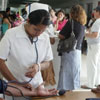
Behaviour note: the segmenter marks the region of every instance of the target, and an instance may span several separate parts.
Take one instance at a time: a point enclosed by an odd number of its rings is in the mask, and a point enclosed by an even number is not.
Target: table
[[[100,98],[100,93],[98,93],[96,94],[90,91],[69,91],[71,92],[67,92],[62,96],[57,96],[44,99],[44,98],[40,99],[36,99],[34,98],[31,100],[86,100],[86,98]]]

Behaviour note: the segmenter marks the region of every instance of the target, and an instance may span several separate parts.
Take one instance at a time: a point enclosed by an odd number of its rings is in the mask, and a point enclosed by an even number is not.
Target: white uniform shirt
[[[35,48],[34,42],[32,45],[26,33],[25,32],[24,28],[24,24],[23,24],[19,26],[8,30],[7,31],[5,35],[1,41],[0,44],[0,58],[5,60],[6,59],[7,59],[6,64],[9,69],[16,79],[22,82],[24,81],[28,81],[30,78],[25,77],[25,73],[26,73],[28,68],[33,64],[36,63],[36,56],[37,58]],[[49,36],[45,33],[41,34],[38,38],[37,44],[38,54],[38,63],[40,63],[44,61],[48,61],[53,59],[53,57],[50,43],[49,38]],[[41,72],[38,72],[35,76],[31,82],[31,83],[35,88],[43,82],[41,74]]]
[[[91,32],[98,32],[99,34],[99,36],[96,38],[87,38],[87,43],[90,44],[95,44],[100,43],[100,22],[100,18],[98,19],[94,22],[94,23],[91,28]]]
[[[51,24],[46,28],[45,32],[49,35],[49,37],[53,38],[51,37],[55,37],[54,33],[54,29],[53,24]]]

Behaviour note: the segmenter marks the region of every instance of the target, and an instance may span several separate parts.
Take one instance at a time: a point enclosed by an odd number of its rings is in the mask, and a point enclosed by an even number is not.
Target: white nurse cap
[[[28,14],[33,11],[38,10],[44,10],[49,11],[48,6],[47,4],[37,3],[34,3],[30,4],[30,5],[26,7],[27,14]]]

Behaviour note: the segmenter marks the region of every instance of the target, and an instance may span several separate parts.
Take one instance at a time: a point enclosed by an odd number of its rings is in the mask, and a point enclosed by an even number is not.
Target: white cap
[[[27,14],[28,14],[33,11],[38,10],[44,10],[49,11],[48,6],[47,4],[37,3],[32,3],[32,4],[26,7]]]

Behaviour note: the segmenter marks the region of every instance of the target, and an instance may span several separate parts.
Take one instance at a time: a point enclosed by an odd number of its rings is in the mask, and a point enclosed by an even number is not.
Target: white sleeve
[[[47,34],[48,32],[49,37],[55,37],[54,32],[54,28],[52,24],[50,24],[46,30]]]
[[[8,56],[10,49],[10,44],[8,31],[7,31],[2,39],[1,38],[0,45],[0,58],[6,60]]]
[[[49,61],[53,59],[53,54],[50,42],[49,38],[47,39],[48,41],[47,40],[48,45],[47,43],[47,49],[46,47],[47,51],[46,49],[46,55],[44,61]]]
[[[92,26],[91,28],[91,32],[99,32],[100,28],[100,21],[96,20]]]

